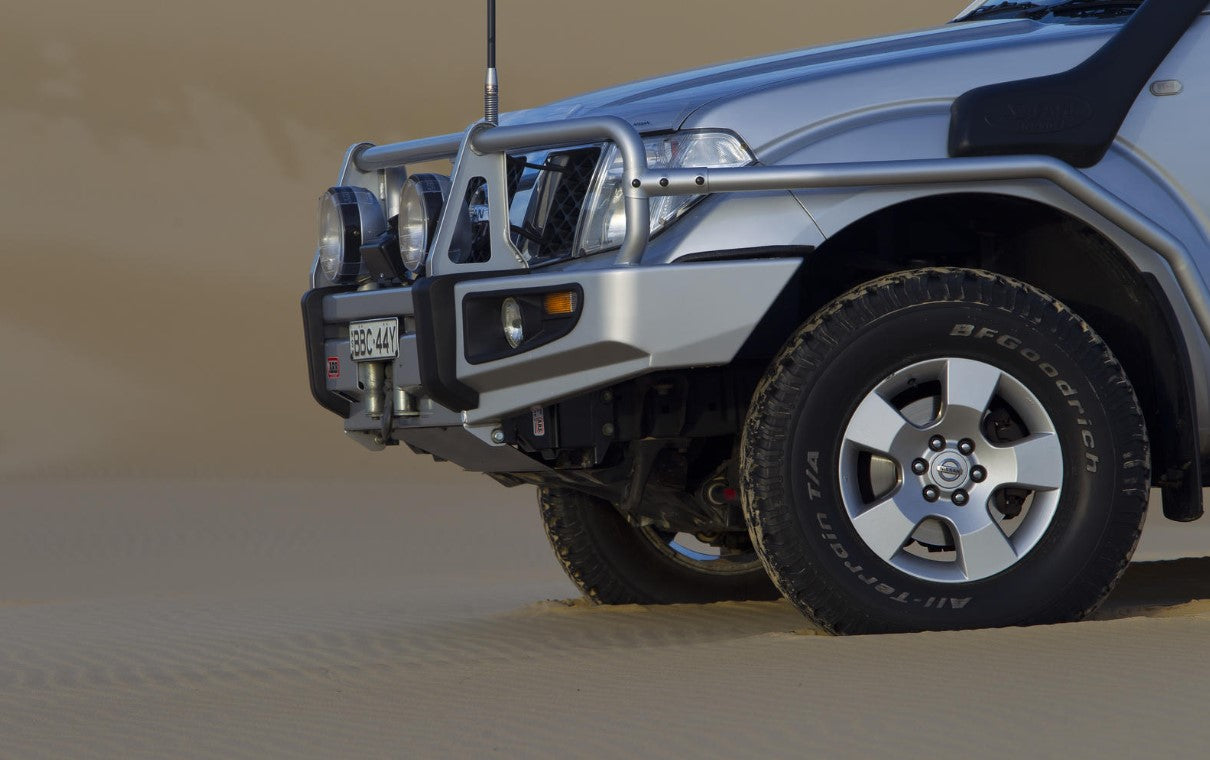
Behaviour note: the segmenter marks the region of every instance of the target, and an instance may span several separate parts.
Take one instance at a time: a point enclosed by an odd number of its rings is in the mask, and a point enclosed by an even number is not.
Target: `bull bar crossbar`
[[[626,233],[616,258],[619,266],[639,265],[649,241],[649,199],[653,197],[778,190],[799,190],[949,184],[1020,180],[1041,180],[1051,182],[1160,255],[1167,262],[1203,333],[1210,337],[1210,293],[1185,246],[1143,214],[1080,171],[1055,158],[1033,155],[933,159],[803,165],[756,165],[738,168],[650,169],[640,133],[630,123],[618,117],[602,116],[523,125],[494,127],[480,124],[466,141],[467,148],[481,154],[562,147],[609,140],[619,146],[624,166]],[[458,133],[425,139],[359,149],[352,155],[358,169],[368,172],[415,163],[455,157],[466,136]]]

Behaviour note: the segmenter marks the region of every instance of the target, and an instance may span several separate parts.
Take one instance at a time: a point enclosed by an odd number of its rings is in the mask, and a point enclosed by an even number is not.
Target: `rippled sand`
[[[1210,735],[1200,709],[1210,670],[1200,651],[1210,631],[1210,558],[1137,563],[1093,622],[1043,628],[839,639],[818,635],[786,602],[665,607],[592,607],[577,599],[546,547],[529,491],[504,491],[476,480],[461,488],[337,488],[327,484],[104,482],[11,488],[0,514],[0,753],[3,757],[565,757],[638,756],[904,757],[1141,756],[1161,747],[1171,757],[1198,757]],[[1210,526],[1179,534],[1157,520],[1139,555],[1155,559],[1181,553],[1181,539],[1210,543]]]

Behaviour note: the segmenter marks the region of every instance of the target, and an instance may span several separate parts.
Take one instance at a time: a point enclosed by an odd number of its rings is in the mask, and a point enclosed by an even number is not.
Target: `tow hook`
[[[388,362],[366,363],[365,386],[365,408],[368,416],[381,422],[379,442],[384,445],[393,445],[398,442],[392,440],[395,417],[418,417],[419,413],[415,397],[405,389],[394,385],[393,378],[393,366]]]
[[[365,363],[365,411],[371,419],[379,419],[383,417],[384,407],[384,400],[383,387],[388,365],[384,362]]]

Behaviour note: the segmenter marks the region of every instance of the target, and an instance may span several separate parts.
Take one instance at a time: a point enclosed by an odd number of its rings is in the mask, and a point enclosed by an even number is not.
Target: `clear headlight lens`
[[[450,192],[450,179],[444,175],[424,173],[414,175],[407,180],[401,192],[398,226],[399,247],[404,265],[411,272],[415,273],[423,266],[427,251],[436,233],[437,224]]]
[[[724,168],[747,166],[755,160],[739,139],[731,133],[702,131],[678,133],[653,137],[644,140],[649,168],[680,168],[691,167]],[[581,231],[581,253],[589,254],[621,246],[625,233],[622,156],[616,146],[610,144],[603,157],[604,171],[599,172],[586,202],[587,211]],[[650,200],[651,235],[655,235],[674,221],[704,196],[697,195],[654,198]]]
[[[371,191],[355,186],[332,187],[319,198],[319,231],[318,260],[324,276],[332,283],[346,282],[362,274],[363,266],[360,249],[363,242],[376,239],[386,230],[387,223],[378,199]]]

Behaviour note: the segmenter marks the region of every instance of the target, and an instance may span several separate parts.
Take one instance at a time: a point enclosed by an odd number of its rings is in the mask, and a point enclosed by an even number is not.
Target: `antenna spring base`
[[[495,69],[491,67],[488,71],[485,87],[485,107],[484,118],[485,122],[494,125],[498,124],[499,110],[499,97],[497,73]]]
[[[485,93],[485,114],[484,118],[486,122],[494,125],[498,124],[499,110],[498,94],[492,90]]]

